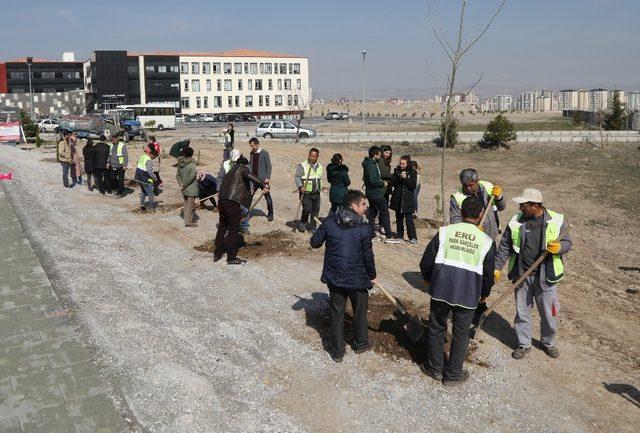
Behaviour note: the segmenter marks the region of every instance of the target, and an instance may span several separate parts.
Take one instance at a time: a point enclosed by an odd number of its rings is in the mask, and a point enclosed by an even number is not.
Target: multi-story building
[[[632,91],[634,92],[629,92],[627,95],[627,108],[631,110],[640,110],[640,91]]]
[[[137,53],[122,51],[95,51],[85,66],[86,86],[92,97],[94,109],[111,108],[120,104],[166,103],[181,109],[184,114],[209,113],[251,113],[258,116],[292,115],[307,109],[311,99],[307,58],[267,52],[247,50],[236,50],[227,52],[213,53],[164,52],[160,53]]]
[[[621,104],[626,105],[626,99],[625,92],[620,90],[614,90],[609,92],[608,99],[608,106],[610,106],[616,93],[620,96],[619,97]]]
[[[56,61],[32,58],[29,66],[27,57],[0,63],[0,94],[15,93],[48,93],[65,92],[83,89],[84,87],[82,62],[75,62],[72,56],[67,56],[68,61]],[[31,73],[31,89],[29,85],[29,69]]]
[[[527,112],[551,111],[553,106],[553,92],[545,89],[538,89],[536,90],[523,92],[518,97],[515,104],[517,110]]]
[[[513,100],[512,95],[508,94],[499,94],[501,95],[497,95],[495,99],[496,103],[496,107],[497,111],[508,111],[512,109],[513,105]]]
[[[579,108],[578,97],[578,90],[568,89],[559,91],[559,110],[576,110]]]
[[[589,91],[582,89],[581,89],[577,91],[578,97],[578,104],[577,109],[579,110],[588,111],[589,107]]]
[[[605,110],[608,108],[609,102],[609,91],[605,89],[600,88],[596,89],[589,90],[589,99],[588,110],[595,112]]]

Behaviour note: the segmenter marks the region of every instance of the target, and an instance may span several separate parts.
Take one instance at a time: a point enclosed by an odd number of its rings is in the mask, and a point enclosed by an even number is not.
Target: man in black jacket
[[[227,263],[235,265],[243,263],[247,261],[237,258],[238,246],[238,235],[242,218],[242,206],[249,208],[251,204],[250,181],[262,187],[265,192],[269,193],[269,186],[260,179],[250,174],[247,159],[241,156],[234,165],[224,177],[219,194],[219,223],[215,241],[214,262],[218,262],[226,251],[227,255]]]
[[[354,314],[353,323],[354,342],[353,347],[354,352],[359,354],[370,350],[373,346],[368,337],[367,309],[368,305],[368,290],[378,283],[373,253],[370,227],[364,219],[367,209],[366,197],[361,191],[349,190],[344,201],[344,205],[326,219],[315,232],[310,241],[311,247],[318,248],[326,243],[321,281],[328,286],[330,294],[330,307],[331,313],[330,330],[331,340],[329,352],[334,362],[341,362],[345,352],[344,329],[344,320],[346,301],[350,299]]]
[[[111,189],[110,182],[110,170],[107,168],[110,154],[110,147],[106,142],[106,136],[100,136],[99,141],[93,148],[93,161],[95,181],[101,195],[105,195],[106,191]]]
[[[437,380],[442,380],[445,386],[456,385],[468,379],[469,372],[462,367],[467,354],[470,326],[479,301],[483,301],[489,294],[494,283],[495,245],[491,238],[477,227],[481,219],[484,206],[476,197],[467,197],[462,203],[463,222],[441,227],[427,247],[420,263],[420,267],[423,277],[429,284],[428,292],[431,296],[428,333],[428,349],[426,365],[421,365],[421,370],[427,375]],[[452,342],[447,365],[444,365],[444,356],[443,352],[447,325],[447,317],[452,312]]]
[[[264,184],[269,184],[271,176],[272,168],[269,153],[261,147],[258,138],[252,137],[249,141],[249,145],[251,149],[249,167],[251,174],[263,180]],[[268,216],[267,217],[269,222],[273,222],[274,216],[273,201],[270,192],[263,192],[267,205]],[[263,189],[256,184],[252,184],[252,190],[255,192],[258,188]]]

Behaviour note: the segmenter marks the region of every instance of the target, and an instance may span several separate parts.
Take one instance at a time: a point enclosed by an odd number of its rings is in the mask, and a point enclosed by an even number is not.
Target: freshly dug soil
[[[162,213],[174,213],[178,214],[177,209],[184,205],[181,203],[175,203],[171,204],[160,204],[153,210],[142,210],[139,206],[131,210],[132,213],[137,214],[150,214],[159,212]]]
[[[438,229],[442,226],[442,222],[438,220],[436,220],[432,218],[415,218],[414,221],[415,227],[418,229]]]
[[[297,256],[311,248],[306,244],[299,243],[292,234],[281,230],[277,230],[268,233],[252,235],[245,235],[240,244],[239,256],[248,259],[257,259],[277,256],[284,257]],[[203,252],[213,253],[215,248],[214,244],[214,240],[210,240],[205,243],[194,247],[195,250]]]

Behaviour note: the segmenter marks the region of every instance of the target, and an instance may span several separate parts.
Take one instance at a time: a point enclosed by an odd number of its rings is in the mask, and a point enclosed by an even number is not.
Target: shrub
[[[440,134],[439,141],[440,146],[444,146],[445,129],[447,133],[447,138],[446,143],[448,148],[453,148],[458,142],[458,123],[456,119],[452,117],[449,121],[449,126],[450,127],[446,128],[446,120],[443,120],[440,125],[439,136]]]
[[[499,114],[488,124],[483,137],[483,144],[487,147],[493,147],[502,146],[506,143],[517,139],[517,135],[513,123],[501,114]]]

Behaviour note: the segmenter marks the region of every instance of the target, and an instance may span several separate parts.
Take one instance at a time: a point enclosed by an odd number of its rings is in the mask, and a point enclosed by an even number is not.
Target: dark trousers
[[[94,171],[94,174],[96,186],[101,194],[105,194],[106,190],[109,186],[108,171],[105,167],[105,169],[96,168]]]
[[[415,211],[416,215],[418,213],[419,205],[419,195],[421,188],[421,184],[417,184],[415,189],[414,190],[414,195],[416,206]]]
[[[428,342],[427,367],[431,372],[437,373],[442,372],[444,379],[451,380],[456,380],[461,379],[463,364],[467,354],[469,339],[469,331],[475,310],[451,306],[444,302],[431,300],[430,305],[430,309],[428,333]],[[447,325],[447,318],[450,312],[453,312],[452,325],[453,327],[452,332],[453,336],[447,366],[444,365],[444,349]]]
[[[375,198],[367,196],[369,202],[368,217],[372,232],[374,234],[376,233],[375,226],[375,218],[379,215],[379,221],[385,232],[385,236],[389,237],[391,236],[390,217],[387,201],[384,196]]]
[[[220,256],[227,252],[227,261],[235,259],[238,251],[238,236],[240,228],[240,224],[242,219],[242,212],[240,204],[230,200],[220,200],[219,205],[219,224],[215,240],[215,247],[214,254]]]
[[[406,220],[407,232],[409,239],[417,239],[417,237],[413,215],[413,213],[404,213],[397,211],[395,212],[396,218],[397,236],[401,239],[404,235],[404,224]]]
[[[304,193],[302,199],[302,206],[301,223],[305,223],[309,222],[312,227],[316,226],[315,218],[317,218],[319,214],[320,210],[321,202],[320,192],[318,191],[313,193]],[[309,218],[311,215],[311,219]]]
[[[93,183],[97,183],[96,180],[95,172],[86,172],[87,182],[87,186],[90,191],[94,190],[93,189],[92,182],[93,179]]]
[[[273,201],[271,196],[269,192],[265,193],[263,193],[267,206],[268,217],[274,217]],[[263,187],[261,187],[257,184],[254,183],[253,186],[254,191],[258,191],[256,190],[259,189],[263,190]]]
[[[67,162],[60,162],[62,169],[62,176],[63,184],[66,188],[70,186],[69,179],[69,174],[71,167],[72,169],[72,164],[71,164]]]
[[[345,352],[344,327],[345,310],[347,299],[351,302],[354,316],[352,325],[354,340],[352,347],[356,350],[366,347],[369,341],[368,336],[368,323],[367,319],[368,299],[368,290],[364,289],[360,290],[347,290],[338,288],[330,289],[330,338],[329,349],[333,355],[342,356]]]
[[[115,184],[112,184],[112,189],[115,189],[115,192],[120,195],[124,195],[124,179],[125,171],[124,167],[112,168],[113,174],[113,178],[111,179],[115,181]]]
[[[217,193],[216,189],[212,187],[209,188],[203,189],[199,189],[199,195],[198,199],[201,205],[203,206],[206,204],[201,200],[207,197],[208,197],[212,204],[214,208],[217,207],[216,200],[215,202],[215,197],[212,196]]]
[[[154,195],[158,195],[159,193],[159,186],[162,182],[161,178],[160,177],[160,173],[154,171],[155,177],[156,175],[156,180],[154,183],[153,193]]]

